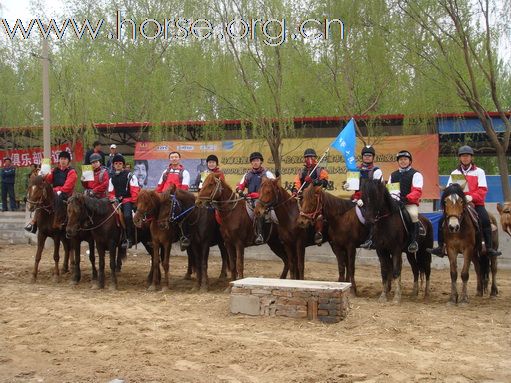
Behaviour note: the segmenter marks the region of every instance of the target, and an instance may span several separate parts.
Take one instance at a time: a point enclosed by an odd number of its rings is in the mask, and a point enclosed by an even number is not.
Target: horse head
[[[506,202],[503,204],[497,204],[497,209],[500,215],[501,223],[501,225],[503,229],[507,234],[511,236],[511,202]]]
[[[142,189],[139,194],[137,200],[137,210],[135,214],[133,219],[134,223],[137,228],[142,228],[143,224],[152,220],[158,216],[160,205],[160,196],[155,191],[151,190]]]
[[[320,214],[322,214],[323,206],[323,191],[321,186],[315,186],[311,184],[303,191],[303,197],[302,202],[300,208],[300,214],[297,220],[298,227],[304,228],[308,227],[309,224],[313,223]]]
[[[70,197],[67,202],[67,215],[68,221],[66,227],[66,237],[69,238],[74,237],[80,229],[83,225],[84,227],[87,216],[85,204],[85,199],[86,197],[82,194],[76,193]]]
[[[268,209],[273,208],[282,201],[280,201],[280,194],[279,187],[280,179],[271,179],[263,176],[259,192],[259,198],[256,204],[254,212],[257,217],[261,217],[265,214]]]
[[[197,206],[202,206],[204,205],[220,199],[223,191],[226,186],[220,177],[222,175],[215,173],[210,173],[206,178],[203,183],[201,190],[199,191],[196,203]]]
[[[29,184],[27,200],[29,211],[33,212],[38,208],[52,208],[54,193],[51,184],[45,182],[44,177],[39,175],[35,176],[31,176]]]
[[[441,201],[444,212],[444,216],[446,217],[448,226],[449,232],[453,233],[457,233],[460,231],[463,214],[467,205],[464,192],[460,185],[456,184],[451,184],[443,192]]]
[[[367,222],[374,224],[376,222],[380,219],[398,211],[399,208],[396,201],[392,197],[381,179],[363,179],[360,188],[361,194],[361,198],[364,204],[364,216]]]

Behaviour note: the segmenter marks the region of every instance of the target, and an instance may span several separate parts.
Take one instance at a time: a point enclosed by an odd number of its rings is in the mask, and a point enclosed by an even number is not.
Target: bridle
[[[246,198],[233,198],[235,191],[233,191],[227,200],[214,200],[215,196],[219,193],[221,194],[223,191],[222,181],[218,178],[214,176],[214,180],[216,184],[215,187],[210,195],[205,197],[203,196],[199,196],[198,199],[207,203],[214,207],[216,210],[225,212],[226,211],[232,211],[237,206],[238,202]],[[232,207],[226,209],[222,209],[220,204],[232,204]]]
[[[50,208],[52,207],[53,203],[50,202],[48,205],[44,205],[44,200],[48,197],[47,192],[44,184],[42,185],[33,185],[32,187],[42,188],[42,193],[40,198],[36,201],[31,200],[27,198],[27,202],[35,207],[34,212],[38,210],[43,210],[47,212],[47,213],[51,213],[52,211]],[[29,194],[30,196],[30,191]]]
[[[300,216],[302,216],[313,221],[315,221],[322,212],[323,208],[323,200],[322,196],[323,194],[322,192],[320,193],[316,193],[315,197],[316,201],[316,209],[312,212],[307,213],[303,211],[300,205],[298,204],[300,212]]]
[[[89,223],[94,225],[94,213],[90,214],[84,202],[80,204],[80,210],[83,209],[87,215],[87,218],[78,220],[78,226],[77,231],[91,231],[96,229],[100,227],[108,221],[120,208],[121,203],[114,207],[112,213],[110,214],[103,220],[98,224],[92,227],[82,227],[82,223],[88,219]],[[72,196],[67,200],[68,206],[78,197]],[[87,198],[93,198],[92,196]],[[69,216],[68,219],[69,221]]]
[[[445,199],[449,198],[452,195],[456,195],[456,196],[458,195],[454,193],[444,198],[444,214],[445,218],[444,222],[447,221],[452,218],[456,218],[461,226],[461,224],[464,218],[465,214],[464,215],[466,207],[463,203],[463,200],[462,202],[463,206],[463,210],[462,211],[459,215],[453,214],[446,215],[445,203]],[[457,203],[457,199],[456,202],[454,203]]]

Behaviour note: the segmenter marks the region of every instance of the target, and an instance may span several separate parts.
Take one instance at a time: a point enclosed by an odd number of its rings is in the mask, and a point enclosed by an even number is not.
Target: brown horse
[[[303,197],[298,224],[303,227],[313,223],[318,216],[322,215],[328,223],[328,234],[329,242],[338,262],[339,281],[344,282],[346,281],[351,283],[351,293],[356,296],[355,266],[356,247],[364,241],[367,235],[367,230],[357,217],[354,205],[351,201],[336,197],[326,192],[319,186],[310,186],[303,191]]]
[[[105,284],[105,252],[109,250],[110,262],[111,280],[110,287],[113,291],[117,289],[117,281],[116,272],[119,268],[117,254],[121,257],[126,257],[126,251],[120,248],[120,243],[122,230],[115,217],[116,213],[111,203],[106,199],[99,199],[76,193],[68,199],[67,208],[68,221],[66,227],[66,235],[71,238],[90,233],[97,247],[99,259],[99,269],[97,282],[92,285],[92,288],[104,288]],[[80,279],[80,259],[79,254],[75,254],[75,269],[73,280],[76,284]]]
[[[482,254],[481,241],[481,234],[476,225],[471,218],[469,212],[465,195],[460,185],[456,184],[451,184],[443,192],[441,201],[444,213],[444,223],[442,228],[450,264],[451,282],[451,288],[450,303],[453,304],[459,302],[464,304],[468,303],[467,283],[469,278],[469,273],[470,263],[473,262],[477,277],[477,295],[482,296],[485,288],[488,284],[490,264],[491,264],[492,278],[491,296],[497,296],[498,290],[496,281],[497,263],[496,257],[491,257],[490,261],[487,256]],[[458,301],[457,280],[457,254],[462,253],[464,260],[461,277],[463,283],[462,288],[461,297]],[[498,246],[498,239],[494,231],[493,245],[496,250]],[[494,217],[490,215],[490,220],[494,223],[497,223]]]
[[[37,247],[33,272],[32,275],[32,282],[36,282],[37,279],[38,269],[47,236],[54,240],[54,249],[53,256],[54,260],[53,279],[58,283],[60,274],[59,267],[59,262],[60,258],[59,253],[60,243],[62,242],[65,254],[63,272],[67,272],[69,265],[69,258],[70,248],[68,239],[66,239],[65,232],[59,227],[55,229],[55,201],[56,195],[51,184],[47,183],[42,176],[32,176],[29,183],[27,202],[29,210],[35,214],[37,229]]]
[[[505,232],[510,236],[511,236],[511,202],[506,202],[502,204],[497,204],[497,209],[500,215],[500,218],[502,229]]]
[[[252,220],[247,212],[245,199],[237,198],[235,193],[225,181],[221,179],[219,175],[211,172],[205,180],[201,190],[198,195],[197,205],[210,204],[217,210],[221,220],[220,231],[229,255],[229,262],[231,269],[232,280],[244,278],[244,248],[254,245],[255,237]],[[275,225],[271,225],[268,233],[266,233],[267,242],[272,251],[283,261],[284,265],[280,278],[286,278],[289,268],[289,260],[284,247],[278,236],[277,230]]]
[[[290,263],[291,278],[296,279],[304,279],[304,260],[306,247],[315,245],[314,240],[314,232],[312,229],[308,230],[299,226],[297,220],[300,213],[297,199],[285,190],[280,183],[280,178],[275,179],[263,178],[259,192],[260,196],[256,204],[255,212],[256,216],[261,217],[265,215],[269,209],[273,209],[279,222],[278,227],[278,235],[285,247]],[[326,241],[327,235],[325,235],[325,241]]]
[[[399,303],[401,299],[401,283],[402,253],[406,252],[414,277],[414,283],[413,296],[418,295],[419,288],[418,284],[419,276],[426,279],[424,294],[426,300],[429,296],[429,290],[431,267],[431,255],[425,250],[433,245],[433,236],[432,223],[425,217],[419,214],[419,219],[426,230],[425,236],[418,236],[417,241],[419,248],[415,254],[408,252],[408,235],[402,220],[399,206],[397,202],[391,195],[383,183],[379,180],[364,180],[361,185],[362,199],[364,203],[366,220],[373,225],[373,239],[380,262],[382,278],[382,292],[379,299],[381,303],[387,301],[387,293],[391,291],[392,282],[394,282],[394,303]]]

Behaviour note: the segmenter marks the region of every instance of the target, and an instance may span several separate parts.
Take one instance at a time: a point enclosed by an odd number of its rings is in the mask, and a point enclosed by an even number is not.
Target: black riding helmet
[[[317,157],[317,155],[314,149],[310,148],[307,148],[304,152],[304,156],[305,158],[310,157]]]
[[[213,161],[215,161],[218,166],[219,162],[219,161],[217,156],[212,154],[207,157],[206,162]]]
[[[58,157],[59,159],[62,158],[67,158],[70,162],[71,160],[71,156],[69,152],[65,150],[64,150],[60,152]]]
[[[396,156],[398,158],[395,160],[399,160],[402,157],[406,157],[410,159],[411,163],[413,161],[412,156],[410,152],[406,150],[400,150],[402,151],[398,152]]]
[[[261,159],[259,160],[264,161],[262,154],[259,152],[254,152],[250,154],[249,161],[251,162],[256,159]]]
[[[112,163],[119,162],[123,162],[121,163],[125,164],[125,160],[122,154],[115,154],[112,160]]]
[[[365,146],[362,148],[361,155],[362,157],[365,154],[372,154],[374,158],[375,154],[375,149],[371,146]]]

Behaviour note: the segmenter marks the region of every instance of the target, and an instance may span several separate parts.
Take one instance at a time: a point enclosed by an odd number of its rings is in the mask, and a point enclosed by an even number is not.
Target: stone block
[[[250,295],[242,295],[234,294],[236,295],[231,295],[230,300],[230,305],[231,313],[235,314],[240,313],[250,315],[260,315],[260,298],[256,296]]]

